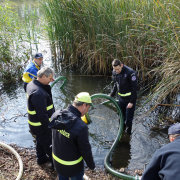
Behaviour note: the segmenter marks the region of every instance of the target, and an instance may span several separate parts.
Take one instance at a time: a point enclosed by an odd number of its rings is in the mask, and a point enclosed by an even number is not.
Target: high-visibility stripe
[[[41,122],[32,122],[28,120],[28,123],[33,126],[41,126],[42,125]],[[49,122],[51,119],[52,118],[49,118]]]
[[[130,96],[131,94],[131,92],[124,94],[122,94],[118,92],[119,95],[125,97],[126,96]]]
[[[32,115],[35,115],[36,113],[36,111],[31,111],[27,109],[28,113]],[[53,104],[47,107],[47,111],[53,108]]]
[[[48,105],[47,110],[49,110],[53,108],[53,104],[49,106]]]
[[[41,126],[42,125],[41,122],[32,122],[28,120],[28,123],[33,126]]]
[[[61,164],[66,165],[74,165],[79,163],[83,158],[82,155],[78,160],[72,161],[65,161],[59,158],[52,153],[53,158],[58,162]]]
[[[35,115],[36,113],[36,111],[31,111],[27,109],[28,113],[32,115]]]

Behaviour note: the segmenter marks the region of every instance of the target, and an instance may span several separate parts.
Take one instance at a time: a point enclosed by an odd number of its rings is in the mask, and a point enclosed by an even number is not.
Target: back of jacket
[[[43,133],[50,133],[51,135],[51,129],[47,127],[50,121],[50,118],[55,111],[52,99],[51,88],[49,85],[44,85],[34,78],[27,86],[27,97],[28,117],[28,121],[31,132],[35,135],[39,135]]]
[[[51,122],[49,126],[52,130],[52,137],[53,135],[52,143],[53,159],[55,168],[58,173],[59,174],[66,177],[70,177],[74,176],[78,173],[83,170],[84,167],[83,158],[90,169],[94,169],[95,165],[93,160],[91,148],[89,141],[88,134],[88,130],[87,126],[81,119],[81,114],[74,106],[70,105],[69,105],[67,109],[63,110],[56,111],[51,118]]]
[[[180,170],[179,172],[180,162],[179,158],[180,156],[180,137],[176,137],[176,139],[172,142],[163,146],[155,152],[151,160],[143,174],[142,179],[140,180],[180,180]]]

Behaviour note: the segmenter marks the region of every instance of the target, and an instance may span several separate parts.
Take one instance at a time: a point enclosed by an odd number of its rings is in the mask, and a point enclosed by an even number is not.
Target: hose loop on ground
[[[112,168],[109,162],[110,162],[110,157],[119,141],[120,141],[123,131],[124,125],[124,118],[121,110],[117,102],[116,101],[116,100],[109,96],[105,94],[95,94],[91,96],[91,98],[92,100],[96,98],[105,98],[109,100],[110,101],[106,101],[102,103],[101,104],[105,105],[109,103],[113,103],[115,106],[117,108],[120,120],[120,122],[118,134],[114,142],[106,156],[104,162],[105,167],[109,172],[115,176],[116,176],[125,180],[139,180],[142,178],[138,176],[133,177],[135,176],[133,176],[127,175],[123,173],[121,173]]]
[[[22,176],[23,172],[23,163],[19,154],[10,146],[2,142],[0,142],[0,146],[4,147],[9,150],[14,154],[18,161],[19,165],[19,173],[16,179],[16,180],[20,180]]]
[[[114,142],[106,156],[104,162],[105,167],[109,172],[115,176],[116,176],[125,180],[139,180],[142,178],[139,176],[132,176],[121,173],[112,168],[109,162],[110,161],[110,157],[113,152],[113,151],[120,140],[123,132],[124,124],[124,118],[120,108],[117,101],[108,95],[99,93],[101,94],[95,94],[91,96],[91,98],[92,100],[96,98],[104,98],[108,100],[102,103],[101,104],[105,105],[111,103],[113,103],[117,109],[119,114],[120,122],[118,134]],[[55,80],[51,85],[51,89],[53,87],[55,83],[56,83],[63,78],[64,82],[60,87],[60,89],[62,89],[66,83],[67,79],[65,77],[61,76]],[[94,106],[92,103],[92,107],[94,108]]]

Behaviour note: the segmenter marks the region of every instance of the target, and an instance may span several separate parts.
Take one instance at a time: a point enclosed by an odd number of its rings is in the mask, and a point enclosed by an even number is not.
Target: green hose
[[[100,103],[104,105],[109,103],[113,103],[117,109],[119,113],[120,120],[120,124],[118,134],[114,142],[106,156],[104,162],[105,167],[109,172],[115,176],[116,176],[125,180],[139,180],[142,178],[138,176],[133,177],[135,176],[133,176],[127,175],[119,172],[112,168],[109,162],[110,160],[110,156],[115,148],[117,144],[120,140],[123,132],[124,120],[123,115],[119,106],[116,101],[117,100],[115,100],[111,97],[105,94],[95,94],[91,96],[91,98],[92,100],[96,98],[105,98],[109,100],[110,101],[106,101],[102,103]]]
[[[138,176],[136,176],[136,177],[124,174],[117,171],[112,168],[109,162],[110,160],[110,156],[115,148],[117,144],[120,140],[123,132],[124,124],[124,120],[123,115],[119,106],[116,101],[111,97],[105,94],[95,94],[91,96],[91,98],[92,100],[96,98],[105,98],[109,100],[102,103],[101,104],[105,105],[109,103],[113,103],[117,109],[119,113],[120,120],[120,124],[118,134],[114,142],[106,156],[104,162],[105,167],[109,172],[115,176],[116,176],[125,180],[139,180],[142,178]],[[60,80],[64,80],[63,84],[60,87],[60,89],[62,89],[66,83],[67,80],[66,77],[61,76],[57,78],[56,78],[51,85],[51,89],[53,87],[55,83],[56,83]],[[90,119],[88,115],[88,118],[87,116],[85,117]],[[92,103],[92,107],[94,107],[93,105]]]
[[[62,89],[65,85],[67,81],[66,77],[62,76],[61,76],[57,78],[51,83],[50,87],[51,85],[51,89],[59,80],[64,80],[63,84],[60,86],[60,89]]]

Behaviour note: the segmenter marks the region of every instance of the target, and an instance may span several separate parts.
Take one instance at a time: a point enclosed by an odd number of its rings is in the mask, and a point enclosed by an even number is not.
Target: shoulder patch
[[[132,76],[131,80],[132,78],[132,81],[134,81],[136,80],[136,76]]]
[[[131,76],[134,76],[135,74],[136,73],[132,73]]]

